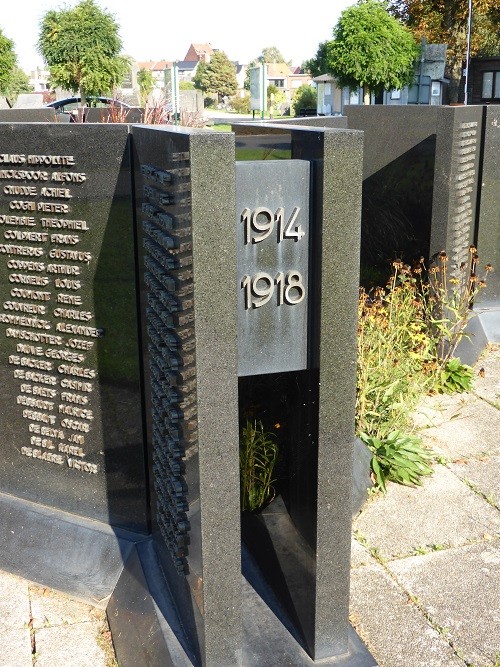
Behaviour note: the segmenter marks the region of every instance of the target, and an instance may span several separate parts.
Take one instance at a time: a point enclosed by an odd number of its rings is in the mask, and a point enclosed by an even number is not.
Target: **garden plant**
[[[467,260],[459,266],[450,266],[446,252],[438,253],[428,268],[422,258],[412,267],[400,261],[393,261],[391,275],[386,286],[368,291],[361,289],[359,298],[356,426],[356,433],[372,451],[372,470],[375,488],[385,491],[387,480],[413,485],[421,483],[421,478],[432,473],[433,454],[424,447],[412,424],[412,413],[425,393],[464,391],[471,389],[473,376],[472,369],[455,356],[459,342],[467,335],[466,326],[472,314],[471,306],[477,294],[485,285],[485,277],[492,267],[486,264],[483,278],[478,277],[478,256],[475,247],[470,246]]]

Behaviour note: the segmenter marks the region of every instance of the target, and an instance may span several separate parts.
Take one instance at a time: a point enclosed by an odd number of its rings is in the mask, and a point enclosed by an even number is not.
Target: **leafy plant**
[[[421,485],[421,477],[432,474],[432,469],[430,465],[433,459],[433,454],[422,446],[420,438],[414,435],[407,435],[399,431],[393,431],[383,439],[362,434],[361,438],[373,453],[371,465],[376,484],[385,494],[387,481],[393,481],[400,484],[412,486]]]
[[[273,499],[275,495],[273,473],[278,457],[279,450],[272,433],[264,431],[263,423],[259,421],[252,422],[247,419],[246,426],[242,428],[239,450],[240,454],[240,477],[241,507],[242,511],[254,511],[260,509]]]
[[[382,439],[395,430],[403,431],[409,426],[411,413],[430,384],[425,363],[431,359],[430,348],[431,344],[426,327],[422,300],[419,298],[417,281],[401,262],[394,262],[392,276],[386,288],[378,288],[368,292],[361,288],[358,307],[357,368],[356,431]]]
[[[461,363],[460,358],[452,358],[446,362],[444,366],[439,372],[436,384],[436,389],[441,392],[449,393],[470,391],[472,389],[473,375],[473,370],[470,366]]]
[[[459,342],[466,334],[466,326],[471,316],[471,305],[479,290],[487,283],[477,277],[478,255],[472,245],[468,252],[469,260],[458,267],[449,267],[446,252],[439,253],[432,267],[427,269],[422,258],[413,268],[400,261],[392,262],[393,271],[385,288],[376,288],[369,291],[360,290],[358,321],[357,391],[356,402],[356,433],[373,451],[372,470],[377,486],[385,491],[387,481],[417,484],[419,476],[429,474],[432,453],[423,449],[416,435],[405,435],[411,428],[411,415],[421,397],[429,391],[458,392],[467,391],[472,387],[473,370],[454,355]],[[486,264],[485,275],[492,269]]]
[[[317,93],[315,88],[307,84],[302,84],[296,91],[292,100],[292,108],[295,116],[298,116],[302,108],[316,108],[317,104]]]

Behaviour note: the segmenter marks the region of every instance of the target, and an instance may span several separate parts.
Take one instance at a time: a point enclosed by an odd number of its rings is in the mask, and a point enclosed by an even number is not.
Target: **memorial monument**
[[[4,123],[0,125],[0,356],[3,444],[0,450],[1,568],[106,607],[119,664],[208,666],[341,664],[364,667],[375,663],[349,625],[348,612],[354,432],[355,362],[362,154],[361,131],[280,126],[289,147],[285,160],[244,159],[234,135],[175,127],[110,124]],[[240,512],[239,438],[246,417],[284,417],[278,494],[274,502],[247,522]]]

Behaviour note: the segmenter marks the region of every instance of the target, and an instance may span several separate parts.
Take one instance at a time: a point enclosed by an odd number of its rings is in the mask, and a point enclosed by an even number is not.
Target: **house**
[[[468,103],[473,105],[478,104],[500,104],[500,56],[494,57],[475,57],[471,59],[469,64],[468,87]]]
[[[384,91],[378,96],[371,95],[371,104],[399,105],[412,104],[441,105],[445,96],[448,80],[443,76],[446,62],[446,45],[440,44],[428,44],[424,43],[420,60],[415,63],[415,77],[413,85],[399,90]],[[312,79],[317,87],[317,115],[343,115],[344,106],[349,105],[363,104],[363,88],[351,90],[347,87],[339,87],[335,78],[327,73]]]
[[[183,60],[186,62],[197,62],[202,61],[207,63],[210,62],[210,58],[214,51],[210,43],[206,43],[204,44],[191,44]]]
[[[152,74],[155,81],[155,88],[162,90],[166,89],[165,88],[165,70],[171,68],[173,63],[165,60],[159,61],[152,61],[140,62],[136,63],[137,68],[137,72],[143,69],[151,71]]]

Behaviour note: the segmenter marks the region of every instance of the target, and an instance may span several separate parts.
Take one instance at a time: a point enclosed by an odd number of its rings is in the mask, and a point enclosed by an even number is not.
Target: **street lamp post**
[[[467,39],[466,61],[465,72],[465,81],[464,100],[464,104],[467,105],[468,103],[468,90],[469,68],[470,52],[471,32],[472,10],[472,0],[468,0],[468,16]]]

